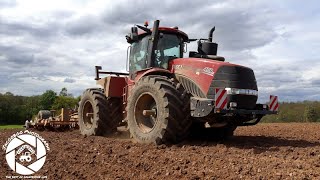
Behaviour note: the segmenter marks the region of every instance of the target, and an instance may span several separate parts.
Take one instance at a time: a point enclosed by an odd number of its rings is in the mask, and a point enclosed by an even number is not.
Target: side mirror
[[[138,41],[138,28],[136,27],[132,27],[131,29],[131,33],[130,33],[127,35],[126,36],[127,42],[131,44],[132,43],[136,41]]]

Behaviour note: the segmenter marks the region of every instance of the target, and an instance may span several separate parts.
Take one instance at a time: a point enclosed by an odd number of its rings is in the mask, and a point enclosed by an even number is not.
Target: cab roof
[[[159,32],[161,32],[165,34],[176,34],[182,37],[185,42],[189,41],[188,40],[188,35],[182,31],[178,30],[180,29],[175,28],[163,27],[159,27]],[[149,34],[151,34],[144,31],[141,32],[139,32],[138,35],[140,36],[144,36]],[[152,28],[151,31],[152,33]]]

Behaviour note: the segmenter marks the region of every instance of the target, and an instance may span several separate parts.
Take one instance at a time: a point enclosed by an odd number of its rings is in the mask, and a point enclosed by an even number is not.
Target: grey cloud
[[[316,79],[312,80],[311,84],[315,87],[320,87],[320,79]],[[319,91],[319,93],[320,93],[320,92]]]
[[[208,29],[203,29],[204,33],[201,35],[207,37],[207,32],[212,26],[216,26],[216,30],[214,34],[214,40],[220,44],[220,49],[238,51],[261,47],[273,41],[277,36],[277,34],[273,28],[271,24],[265,23],[268,19],[268,15],[264,19],[260,19],[261,14],[253,11],[248,8],[239,8],[232,11],[222,12],[215,12],[209,9],[205,11],[201,11],[197,13],[194,19],[194,23],[201,27],[205,27]],[[191,33],[196,35],[200,31],[195,29]]]
[[[309,82],[303,81],[301,81],[302,77],[302,73],[297,73],[296,70],[299,71],[299,69],[292,69],[290,66],[286,67],[280,67],[267,66],[258,68],[254,69],[255,73],[259,90],[263,90],[266,88],[271,88],[269,87],[275,88],[277,92],[280,92],[281,87],[283,89],[290,87],[297,87],[302,88],[307,85],[308,86],[310,85]],[[300,69],[302,70],[302,66]]]
[[[36,74],[32,77],[30,77],[34,80],[43,81],[45,81],[47,82],[51,80],[46,76],[41,76],[40,74]]]
[[[64,20],[62,19],[67,19],[73,16],[71,15],[74,15],[74,12],[70,11],[62,10],[57,10],[49,14],[57,19]]]
[[[10,76],[9,77],[9,73],[0,73],[0,87],[7,87],[3,85],[5,85],[9,84],[13,82],[15,83],[19,83],[23,81],[22,80],[14,78]]]
[[[97,32],[102,29],[101,28],[102,20],[101,23],[99,17],[91,16],[86,16],[75,20],[70,21],[65,24],[65,29],[68,34],[73,35],[84,35],[91,34]]]
[[[277,95],[279,99],[279,101],[284,102],[297,101],[312,100],[319,99],[320,95],[318,92],[320,91],[320,88],[298,88],[293,85],[291,86],[288,85],[287,87],[278,89],[279,90],[273,91],[268,91],[265,89],[260,89],[259,92],[259,101],[260,103],[264,103],[269,101],[269,95]]]
[[[246,64],[250,64],[251,62],[255,62],[257,58],[255,55],[253,55],[251,51],[243,50],[245,51],[236,51],[224,50],[223,47],[221,49],[218,45],[218,55],[224,56],[226,60],[226,61],[240,64],[244,65]]]
[[[54,61],[52,57],[45,57],[38,54],[43,52],[42,51],[42,47],[27,47],[27,45],[22,45],[18,46],[14,45],[1,45],[0,43],[0,52],[3,57],[4,57],[3,64],[7,64],[11,67],[17,68],[21,68],[32,67],[30,68],[41,67],[50,66]]]
[[[260,67],[256,67],[255,73],[259,88],[260,95],[264,95],[260,102],[266,102],[269,94],[278,95],[281,101],[298,101],[319,99],[320,95],[320,81],[317,79],[307,80],[303,78],[305,69],[306,71],[306,66],[303,65],[303,62],[296,62],[294,63],[274,66],[272,65]]]
[[[55,23],[37,27],[31,25],[25,24],[4,23],[4,30],[6,34],[21,32],[27,32],[36,36],[49,36],[56,35],[60,30],[68,35],[96,37],[99,34],[105,34],[108,36],[124,36],[129,30],[128,25],[141,24],[146,20],[161,19],[161,25],[168,26],[179,26],[193,38],[207,37],[207,33],[212,26],[216,26],[215,40],[220,44],[220,49],[227,50],[245,50],[263,46],[271,42],[277,35],[272,27],[270,23],[266,23],[268,16],[264,19],[260,17],[259,12],[251,10],[250,3],[246,3],[241,7],[226,11],[215,11],[209,7],[225,1],[202,1],[201,3],[193,1],[184,1],[184,3],[171,1],[154,2],[150,1],[135,1],[133,4],[129,3],[123,3],[116,2],[111,6],[105,7],[104,13],[97,15],[87,15],[76,18],[69,18],[63,23],[59,24]],[[59,13],[57,11],[55,16],[71,17],[72,13],[67,11]]]
[[[183,22],[183,24],[188,23],[188,18],[190,17],[191,13],[196,11],[200,11],[206,6],[210,5],[210,1],[203,1],[199,2],[190,0],[183,1],[183,3],[176,1],[167,0],[161,1],[152,1],[139,0],[127,3],[115,2],[112,6],[107,8],[108,10],[102,15],[105,22],[109,24],[116,24],[120,23],[127,24],[138,23],[142,23],[146,20],[153,20],[158,19],[163,20],[165,24],[168,24],[178,22],[180,23]],[[187,15],[183,17],[178,17],[174,15]]]
[[[38,25],[30,24],[27,22],[10,22],[2,20],[0,22],[1,29],[0,27],[0,34],[11,35],[9,36],[26,35],[30,35],[36,38],[48,38],[57,34],[58,29],[59,31],[58,25],[53,23],[51,24]]]
[[[297,100],[295,101],[312,100],[316,98],[314,97],[318,97],[319,99],[319,94],[320,88],[300,88],[298,89],[294,87],[290,87],[292,88],[287,88],[282,90],[277,93],[279,93],[279,97],[284,101]]]
[[[7,63],[11,64],[16,67],[22,66],[26,65],[31,64],[34,62],[34,58],[33,54],[34,50],[22,47],[8,46],[4,45],[0,45],[0,52],[5,59],[6,59]]]
[[[66,78],[65,77],[64,82],[68,83],[72,83],[76,82],[76,80],[71,78]]]
[[[276,85],[279,85],[283,83],[292,83],[296,82],[301,78],[301,74],[294,74],[294,71],[289,71],[285,72],[281,71],[272,71],[272,69],[273,68],[267,68],[268,70],[270,69],[271,71],[263,70],[265,72],[260,72],[260,69],[257,69],[254,71],[258,73],[255,73],[257,77],[257,80],[259,80],[259,82],[265,86],[270,86],[270,84],[264,84],[266,82],[270,81]]]
[[[42,39],[47,40],[53,37],[55,38],[60,35],[58,34],[65,29],[66,29],[65,25],[63,22],[71,18],[74,13],[74,12],[63,10],[58,10],[45,14],[51,19],[55,19],[55,21],[50,21],[38,23],[30,23],[33,21],[15,21],[4,17],[0,15],[0,20],[1,18],[0,25],[0,34],[1,34],[12,36],[18,36],[18,35],[22,36],[29,35],[37,39]]]
[[[103,21],[107,24],[113,24],[119,26],[118,24],[130,24],[137,23],[141,24],[145,20],[156,19],[160,19],[162,25],[177,26],[181,27],[186,32],[190,34],[190,37],[206,38],[208,32],[212,26],[216,26],[216,32],[214,37],[216,40],[224,50],[244,50],[263,46],[273,41],[277,36],[277,34],[270,23],[266,23],[269,17],[266,15],[261,15],[258,11],[252,10],[249,2],[241,2],[242,6],[228,11],[216,11],[209,7],[226,1],[204,1],[200,3],[196,1],[186,1],[182,2],[162,1],[158,3],[148,1],[134,1],[134,7],[129,3],[116,4],[102,15]],[[235,1],[227,1],[232,7],[234,2]]]
[[[16,1],[14,0],[1,0],[0,3],[0,9],[6,8],[10,7],[8,8],[16,6]]]

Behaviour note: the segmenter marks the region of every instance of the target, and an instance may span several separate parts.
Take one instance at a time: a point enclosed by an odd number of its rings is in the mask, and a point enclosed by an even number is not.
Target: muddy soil
[[[45,176],[49,179],[320,179],[320,124],[304,123],[292,123],[290,124],[261,124],[250,127],[241,127],[236,130],[233,138],[223,141],[205,137],[191,138],[179,144],[170,146],[161,145],[161,146],[137,144],[127,138],[87,137],[80,135],[78,130],[63,132],[37,132],[48,142],[51,149],[47,154],[47,158],[44,166],[35,175]],[[1,149],[0,158],[0,179],[5,179],[5,177],[18,175],[10,169],[5,160],[5,152]],[[0,130],[0,145],[2,146],[9,137],[19,130]]]

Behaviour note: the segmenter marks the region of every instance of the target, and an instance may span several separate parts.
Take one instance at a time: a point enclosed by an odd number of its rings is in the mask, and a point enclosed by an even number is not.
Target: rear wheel
[[[81,134],[86,135],[104,135],[109,134],[116,131],[116,129],[122,119],[121,104],[121,99],[106,97],[101,89],[87,89],[83,94],[79,103],[78,115],[79,117],[79,126]]]
[[[135,140],[141,143],[154,143],[158,144],[167,143],[175,143],[184,139],[188,133],[189,128],[191,124],[191,120],[189,118],[190,111],[189,110],[189,98],[182,86],[177,85],[166,77],[157,76],[146,77],[138,82],[136,86],[133,90],[129,99],[127,108],[128,116],[128,126],[131,134]]]

